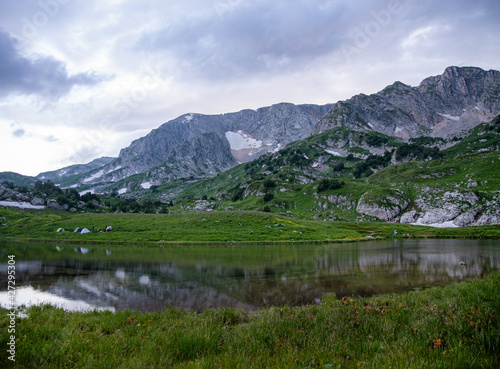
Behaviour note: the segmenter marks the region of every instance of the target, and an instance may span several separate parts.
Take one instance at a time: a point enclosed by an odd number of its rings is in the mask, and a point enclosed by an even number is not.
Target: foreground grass
[[[380,297],[338,300],[329,295],[317,306],[270,308],[251,314],[231,309],[211,310],[200,314],[170,310],[160,313],[146,313],[123,311],[114,314],[109,312],[70,313],[51,307],[33,307],[27,310],[28,318],[16,320],[16,364],[9,363],[5,349],[0,350],[0,358],[8,364],[2,367],[87,368],[278,368],[390,368],[498,368],[500,363],[500,276],[495,275],[483,279],[399,295],[386,295]],[[6,348],[8,320],[5,309],[0,315],[0,345]]]
[[[387,238],[392,236],[395,228],[399,231],[397,237],[408,236],[426,238],[440,237],[469,238],[500,238],[500,225],[476,227],[439,229],[427,227],[377,222],[328,222],[289,218],[281,215],[257,212],[235,211],[206,213],[192,212],[167,215],[163,214],[132,214],[88,213],[76,214],[59,211],[25,211],[0,207],[0,218],[5,225],[0,226],[0,237],[40,240],[54,242],[65,242],[76,241],[80,242],[127,243],[226,243],[285,242],[328,242],[336,240],[358,240],[368,237]],[[71,232],[78,227],[92,229],[94,226],[94,233],[82,234]],[[97,229],[104,229],[108,226],[113,226],[113,232],[98,233]],[[66,229],[63,233],[56,233],[57,228]]]

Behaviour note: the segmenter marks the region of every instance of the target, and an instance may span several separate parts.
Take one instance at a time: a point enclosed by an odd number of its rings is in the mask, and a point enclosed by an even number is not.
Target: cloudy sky
[[[281,102],[325,104],[347,99],[358,93],[374,93],[397,80],[416,86],[426,76],[441,74],[448,65],[475,66],[485,69],[500,69],[500,1],[496,0],[133,0],[0,0],[0,171],[11,171],[31,175],[77,163],[85,163],[101,156],[118,156],[119,150],[163,123],[185,113],[215,114],[265,106]]]

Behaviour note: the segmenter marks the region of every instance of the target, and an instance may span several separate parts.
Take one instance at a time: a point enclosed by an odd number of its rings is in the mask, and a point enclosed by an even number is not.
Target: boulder
[[[58,204],[56,200],[52,199],[48,200],[47,201],[47,207],[52,209],[59,210],[67,210],[69,206],[67,204],[61,205]]]
[[[370,192],[363,194],[358,202],[356,210],[358,213],[372,216],[384,221],[391,221],[398,217],[401,212],[407,208],[408,202],[401,193],[392,191],[391,193],[382,198],[378,197]]]
[[[406,224],[410,224],[416,222],[420,214],[415,210],[411,210],[403,214],[400,219],[400,223]]]
[[[33,197],[35,198],[31,199],[30,203],[33,205],[37,206],[41,206],[45,205],[45,201],[42,199],[38,197]]]
[[[453,224],[457,225],[455,226],[463,227],[472,225],[475,221],[475,214],[472,212],[467,212],[462,214],[461,214],[453,220]]]

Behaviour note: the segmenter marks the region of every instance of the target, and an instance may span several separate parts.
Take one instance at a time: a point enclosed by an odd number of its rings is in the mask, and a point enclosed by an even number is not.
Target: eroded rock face
[[[500,223],[500,194],[495,196],[491,201],[486,201],[473,192],[453,191],[448,191],[426,188],[413,202],[409,209],[409,201],[403,192],[393,191],[387,195],[377,194],[370,192],[363,194],[359,201],[356,209],[358,213],[372,216],[384,221],[408,224],[430,225],[437,226],[445,223],[449,226],[465,227],[466,226],[495,224]]]
[[[469,210],[475,207],[479,200],[478,196],[471,192],[448,191],[444,192],[428,191],[417,198],[415,202],[417,208],[420,209],[419,214],[415,222],[424,225],[438,224],[456,220],[455,225],[463,226],[472,224],[475,219],[475,214]],[[469,215],[464,214],[469,213]]]
[[[368,191],[367,193],[363,194],[358,203],[356,210],[358,213],[372,216],[384,221],[392,221],[399,216],[400,213],[408,207],[408,201],[401,192],[393,192],[387,196],[379,197]]]
[[[476,194],[471,192],[448,191],[444,192],[437,190],[428,190],[415,200],[415,208],[401,214],[400,222],[407,224],[436,225],[451,222],[452,225],[460,227],[478,225],[494,224],[500,222],[500,202],[498,198],[494,198],[493,201],[488,201],[486,207],[481,204],[482,199]]]

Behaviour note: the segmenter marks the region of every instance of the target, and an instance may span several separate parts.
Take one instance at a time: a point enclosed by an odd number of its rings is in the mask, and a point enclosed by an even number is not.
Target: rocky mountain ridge
[[[107,165],[88,173],[86,177],[79,180],[79,184],[99,189],[134,175],[143,174],[145,188],[172,180],[189,177],[202,178],[213,176],[235,166],[240,162],[250,161],[264,153],[278,150],[291,142],[308,136],[321,117],[329,111],[332,105],[296,105],[288,103],[282,103],[254,110],[244,110],[239,112],[216,115],[186,114],[165,123],[145,136],[132,142],[128,147],[121,150],[118,158]]]
[[[452,66],[446,69],[442,75],[429,77],[422,81],[418,87],[412,87],[400,82],[396,82],[377,93],[368,96],[363,94],[357,95],[348,100],[338,102],[326,116],[314,127],[313,134],[317,134],[336,127],[344,127],[351,129],[366,131],[374,131],[406,140],[417,137],[425,136],[450,138],[459,135],[481,123],[489,121],[500,113],[500,72],[495,70],[485,71],[479,68],[471,67],[465,67],[461,68]]]
[[[93,170],[100,168],[116,159],[112,157],[102,157],[94,160],[86,164],[77,164],[65,167],[57,170],[39,173],[36,177],[38,180],[45,181],[49,180],[57,184],[61,183],[63,181],[69,177],[76,176],[87,173]]]

